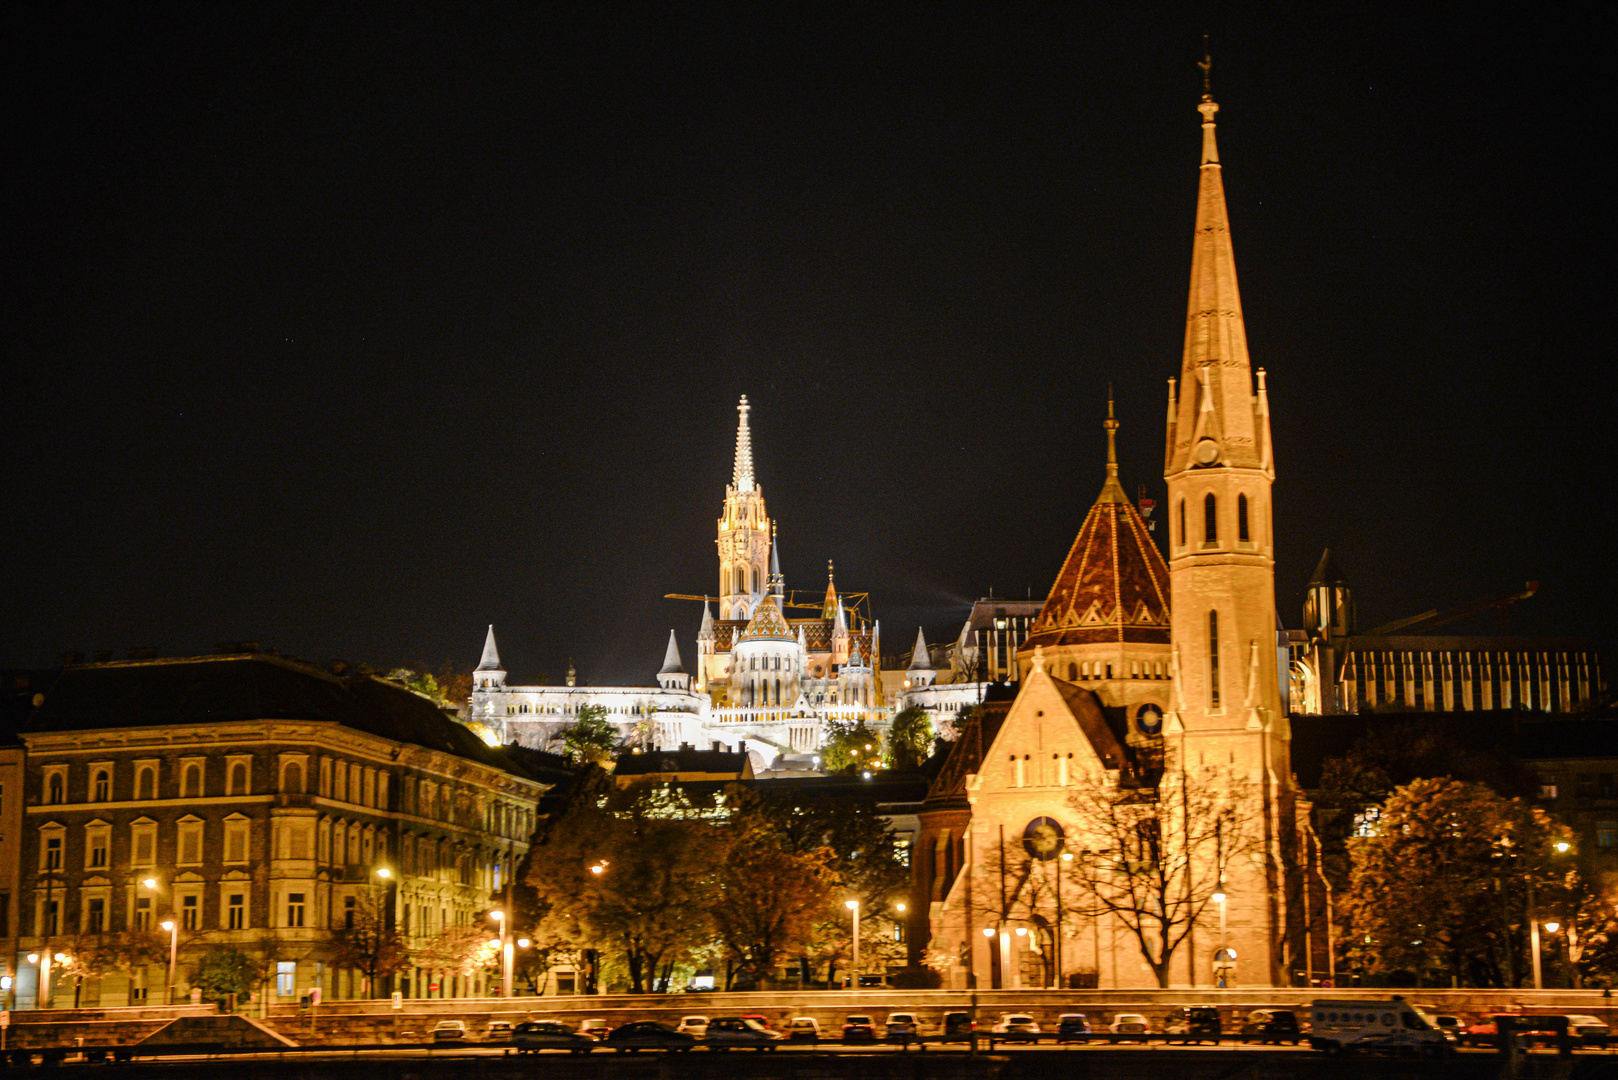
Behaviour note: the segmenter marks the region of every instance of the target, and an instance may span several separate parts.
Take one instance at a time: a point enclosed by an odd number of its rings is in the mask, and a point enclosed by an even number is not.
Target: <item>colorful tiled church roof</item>
[[[1151,539],[1144,521],[1119,484],[1115,443],[1117,423],[1109,397],[1107,480],[1097,501],[1090,510],[1022,649],[1063,645],[1127,642],[1169,644],[1169,576],[1165,561]]]
[[[795,643],[797,638],[782,614],[774,595],[766,595],[760,602],[747,626],[737,638],[738,643],[754,640],[777,640]]]

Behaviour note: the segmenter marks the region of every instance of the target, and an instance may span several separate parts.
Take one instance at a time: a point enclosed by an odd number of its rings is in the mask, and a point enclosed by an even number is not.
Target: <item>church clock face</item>
[[[1057,857],[1063,848],[1065,837],[1061,825],[1050,817],[1039,817],[1030,822],[1025,828],[1022,839],[1023,845],[1029,855],[1042,861],[1048,861]]]
[[[1149,736],[1157,736],[1161,730],[1163,717],[1163,710],[1155,704],[1148,703],[1140,707],[1136,714],[1136,724],[1139,731],[1143,734]]]
[[[1204,466],[1212,465],[1218,461],[1220,456],[1220,449],[1218,443],[1210,438],[1203,438],[1195,445],[1193,453],[1197,463]]]

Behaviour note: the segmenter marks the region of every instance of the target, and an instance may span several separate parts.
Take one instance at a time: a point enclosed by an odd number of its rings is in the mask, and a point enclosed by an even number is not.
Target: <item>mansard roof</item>
[[[525,771],[420,694],[373,675],[335,675],[288,658],[256,654],[106,663],[69,667],[62,673],[25,729],[25,734],[133,727],[171,727],[244,721],[300,720],[336,723],[376,737],[448,753],[526,777]]]
[[[796,635],[790,627],[781,612],[774,595],[766,595],[755,610],[751,619],[736,640],[738,644],[749,641],[758,640],[782,641],[796,643]]]
[[[1112,476],[1089,512],[1022,649],[1068,645],[1130,642],[1168,645],[1170,616],[1167,564],[1150,537],[1143,519]]]

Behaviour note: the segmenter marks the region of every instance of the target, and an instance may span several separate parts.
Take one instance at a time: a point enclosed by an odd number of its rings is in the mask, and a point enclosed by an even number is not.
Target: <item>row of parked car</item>
[[[909,1008],[889,1011],[882,1024],[871,1013],[846,1014],[840,1030],[825,1031],[814,1017],[794,1017],[783,1032],[775,1029],[763,1014],[713,1018],[688,1014],[675,1026],[656,1021],[636,1021],[613,1028],[603,1019],[587,1019],[575,1026],[558,1020],[491,1021],[484,1034],[484,1042],[509,1044],[521,1052],[562,1049],[584,1054],[598,1048],[631,1051],[643,1049],[689,1050],[699,1042],[711,1050],[745,1049],[772,1050],[782,1043],[813,1043],[833,1039],[849,1044],[884,1042],[925,1046],[926,1042],[964,1042],[974,1038],[1003,1043],[1034,1042],[1049,1038],[1057,1042],[1146,1042],[1154,1037],[1183,1042],[1220,1041],[1223,1027],[1217,1007],[1192,1007],[1176,1010],[1158,1032],[1144,1014],[1118,1013],[1107,1023],[1083,1013],[1063,1013],[1051,1030],[1044,1030],[1031,1013],[1007,1012],[981,1030],[968,1011],[947,1011],[937,1018]],[[1296,1043],[1301,1038],[1295,1013],[1285,1010],[1256,1010],[1249,1013],[1239,1032],[1242,1039]],[[431,1033],[435,1043],[466,1043],[473,1039],[463,1020],[441,1020]]]

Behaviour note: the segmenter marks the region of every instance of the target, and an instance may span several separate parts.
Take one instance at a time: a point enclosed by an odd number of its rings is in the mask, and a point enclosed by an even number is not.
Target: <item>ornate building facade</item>
[[[510,686],[500,662],[491,626],[474,680],[470,718],[486,727],[498,741],[543,747],[586,706],[603,707],[629,745],[646,749],[679,747],[732,748],[749,752],[755,772],[765,772],[787,755],[810,767],[833,723],[864,723],[880,733],[890,717],[888,695],[878,674],[881,658],[880,624],[864,615],[865,595],[841,596],[830,569],[825,592],[804,603],[786,589],[777,534],[755,474],[748,402],[744,395],[739,404],[733,470],[717,523],[718,595],[694,597],[704,605],[695,640],[693,671],[687,673],[676,633],[672,630],[656,686],[628,687],[577,686],[571,675],[565,686]]]
[[[1287,985],[1325,942],[1312,921],[1302,860],[1307,816],[1290,772],[1290,729],[1280,695],[1270,490],[1274,475],[1264,371],[1250,368],[1215,133],[1216,103],[1205,93],[1190,293],[1180,377],[1171,381],[1165,453],[1170,527],[1165,561],[1119,483],[1109,409],[1107,479],[1018,657],[1024,676],[1013,700],[985,704],[960,736],[923,805],[913,870],[912,954],[943,970],[949,987],[1225,985]],[[1153,897],[1150,881],[1171,883]]]

